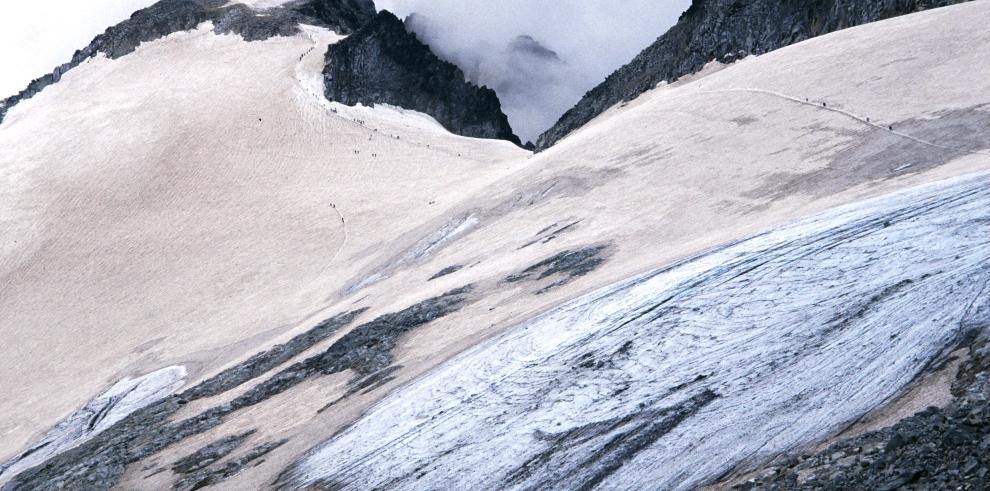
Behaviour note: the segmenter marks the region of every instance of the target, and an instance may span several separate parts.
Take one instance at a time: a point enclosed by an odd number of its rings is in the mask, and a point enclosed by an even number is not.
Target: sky
[[[691,0],[377,0],[376,5],[406,19],[411,13],[410,28],[443,58],[460,66],[470,81],[495,89],[515,131],[524,141],[533,140],[610,73],[630,60],[672,25]],[[156,0],[47,0],[43,2],[17,1],[6,1],[0,27],[0,98],[17,93],[31,81],[70,59],[74,51],[85,46],[107,27],[126,19],[133,11],[152,4]]]
[[[3,13],[0,20],[0,100],[25,88],[30,81],[52,71],[54,67],[69,61],[75,51],[88,45],[92,38],[101,33],[108,27],[128,18],[132,12],[152,4],[156,0],[55,0],[37,1],[3,0]]]

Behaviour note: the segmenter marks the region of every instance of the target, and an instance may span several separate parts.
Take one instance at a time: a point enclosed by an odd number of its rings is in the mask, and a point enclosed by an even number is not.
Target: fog
[[[598,84],[609,74],[626,63],[675,23],[678,17],[690,4],[690,0],[505,0],[495,2],[484,0],[376,0],[377,8],[390,10],[401,18],[409,17],[409,28],[441,57],[460,66],[469,80],[496,89],[515,132],[525,141],[532,140],[549,127],[586,92]]]

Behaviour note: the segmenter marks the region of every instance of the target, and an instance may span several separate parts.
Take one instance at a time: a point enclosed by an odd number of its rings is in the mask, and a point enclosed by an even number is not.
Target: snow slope
[[[455,138],[416,116],[404,117],[392,111],[370,128],[330,112],[297,79],[297,70],[318,75],[326,45],[336,35],[326,32],[318,42],[304,36],[248,44],[235,36],[216,36],[206,27],[144,45],[135,54],[116,60],[96,59],[72,71],[65,80],[12,110],[0,130],[0,167],[5,185],[0,194],[0,218],[5,233],[0,241],[0,331],[11,350],[5,352],[0,378],[9,395],[0,403],[2,454],[16,451],[33,434],[49,426],[116,379],[170,365],[186,365],[194,379],[293,328],[326,306],[348,268],[361,264],[361,251],[431,215],[428,203],[449,188],[471,189],[485,168],[525,153],[509,144]],[[44,386],[58,397],[39,397],[31,391]],[[387,136],[402,131],[403,141]]]
[[[13,457],[119,380],[174,366],[186,367],[186,389],[340,312],[366,307],[354,326],[471,283],[472,298],[456,312],[402,335],[395,349],[388,378],[363,393],[350,392],[351,372],[318,377],[230,415],[221,425],[189,437],[128,468],[121,487],[158,489],[175,482],[171,463],[220,438],[254,429],[251,444],[288,439],[259,464],[231,478],[224,486],[246,488],[268,484],[290,464],[308,455],[299,478],[350,474],[345,468],[321,465],[321,452],[348,457],[361,469],[360,448],[384,445],[369,437],[349,447],[354,431],[329,439],[350,423],[385,437],[397,429],[375,423],[399,396],[358,418],[389,392],[429,371],[429,376],[396,393],[420,398],[440,372],[469,377],[499,350],[520,350],[508,341],[538,340],[531,352],[553,361],[545,374],[570,362],[559,350],[574,345],[596,352],[622,347],[625,339],[591,334],[676,286],[675,274],[711,272],[711,281],[684,295],[684,319],[707,326],[715,312],[701,308],[719,294],[739,304],[736,323],[719,326],[718,340],[737,347],[738,370],[710,372],[714,401],[692,388],[672,395],[651,410],[687,418],[674,429],[700,435],[710,415],[750,409],[744,391],[773,402],[786,395],[745,377],[770,376],[816,397],[752,428],[778,431],[765,448],[739,447],[734,463],[819,439],[898,392],[954,335],[923,322],[887,345],[894,317],[870,316],[847,331],[828,335],[813,321],[804,334],[837,344],[861,328],[878,344],[855,348],[901,361],[882,378],[863,380],[871,358],[854,365],[770,330],[789,316],[828,321],[829,308],[801,313],[807,301],[842,307],[843,297],[818,287],[780,299],[790,248],[828,239],[842,229],[910,207],[900,197],[849,208],[699,257],[698,253],[843,205],[990,168],[990,83],[985,74],[990,2],[979,1],[837,32],[648,93],[624,107],[614,108],[547,151],[533,156],[507,143],[454,137],[424,116],[392,108],[342,108],[325,102],[317,85],[325,47],[339,37],[315,28],[296,36],[251,43],[202,28],[151,42],[119,60],[93,59],[10,112],[0,128],[0,170],[7,185],[0,192],[0,332],[6,346],[0,372],[0,458]],[[874,227],[848,253],[877,277],[834,277],[834,290],[880,291],[903,280],[894,272],[947,269],[908,291],[937,291],[987,256],[981,192],[950,201],[984,177],[914,191],[942,205],[890,228]],[[784,366],[772,370],[753,361],[768,336],[777,343],[771,354],[801,349],[794,361],[836,368],[837,387],[877,391],[807,427],[786,424],[836,396]],[[672,368],[656,384],[691,381],[704,370],[669,363],[719,352],[721,343],[647,323],[655,340],[672,346],[668,354],[631,347],[651,369]],[[541,428],[570,404],[593,403],[623,378],[600,377],[544,406],[509,405],[524,431]],[[753,292],[716,279],[742,259],[758,257],[769,253],[768,274]],[[182,419],[223,404],[272,378],[274,370],[234,390],[187,404],[174,418]],[[818,251],[792,281],[831,278],[844,258]],[[559,421],[573,425],[617,417],[638,406],[633,392],[579,421]],[[672,484],[704,481],[726,469],[712,466],[684,475],[671,468],[653,477]],[[903,256],[881,249],[927,232],[943,235]],[[567,331],[575,306],[608,306],[580,323],[586,331]],[[946,297],[944,316],[959,315],[969,289]],[[773,324],[748,326],[746,309],[778,314]],[[504,393],[533,402],[535,386],[507,384]],[[496,438],[457,450],[474,457],[504,441]],[[918,320],[932,317],[941,306],[916,305]],[[444,421],[470,423],[470,404]],[[344,332],[290,361],[318,354]],[[698,257],[662,274],[654,271],[688,257]],[[435,371],[431,370],[474,345],[480,346]],[[656,449],[644,461],[664,460]],[[423,482],[444,482],[442,472]]]

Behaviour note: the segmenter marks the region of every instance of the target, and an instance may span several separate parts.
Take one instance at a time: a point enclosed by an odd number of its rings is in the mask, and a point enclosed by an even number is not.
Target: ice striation
[[[640,489],[688,489],[826,438],[892,398],[966,336],[990,324],[990,173],[953,179],[845,207],[711,250],[578,298],[475,347],[386,398],[346,430],[308,453],[284,472],[279,483],[289,488],[310,486],[338,489],[441,489],[453,486],[470,489]]]
[[[73,413],[53,428],[38,442],[21,454],[0,466],[0,480],[42,463],[52,457],[89,440],[136,411],[170,396],[184,384],[187,372],[183,366],[172,366],[135,378],[125,378],[119,381],[83,407]]]

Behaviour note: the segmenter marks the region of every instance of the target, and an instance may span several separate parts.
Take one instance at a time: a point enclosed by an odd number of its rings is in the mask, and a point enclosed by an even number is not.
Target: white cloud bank
[[[537,135],[548,128],[588,90],[594,87],[613,71],[626,63],[675,23],[678,16],[690,5],[690,0],[505,0],[495,2],[488,0],[376,0],[376,6],[393,12],[401,18],[416,13],[410,27],[442,57],[460,66],[470,80],[492,87],[497,91],[513,127],[523,140],[535,140]],[[540,55],[544,51],[525,48],[535,46],[519,36],[529,36],[543,47],[556,53],[558,62]]]

